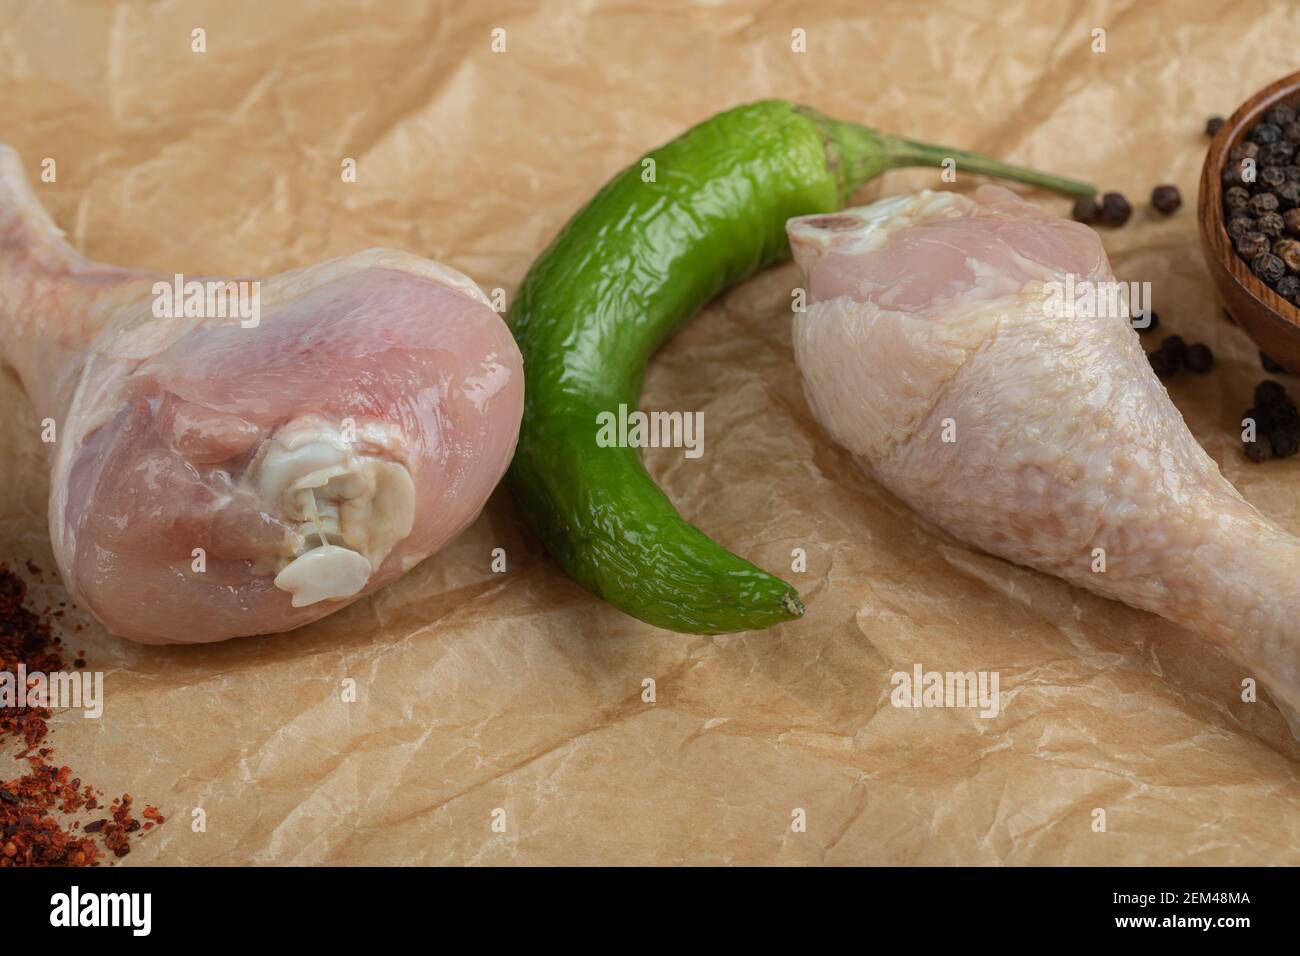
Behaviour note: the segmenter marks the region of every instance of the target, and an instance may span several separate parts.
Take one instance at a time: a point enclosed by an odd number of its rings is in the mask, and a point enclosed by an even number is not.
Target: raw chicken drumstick
[[[452,539],[477,516],[511,459],[522,413],[522,359],[505,324],[470,278],[405,252],[374,249],[242,285],[245,299],[198,297],[186,318],[188,297],[171,295],[175,278],[91,263],[70,247],[28,190],[16,153],[0,145],[0,321],[4,360],[17,371],[46,430],[53,432],[49,518],[55,557],[68,590],[115,634],[146,643],[195,643],[290,629],[324,616],[396,578]]]
[[[1197,443],[1154,373],[1126,316],[1087,317],[1085,309],[1052,309],[1054,287],[1115,281],[1100,241],[1090,228],[1048,215],[1003,188],[985,186],[971,199],[958,194],[923,192],[836,214],[792,219],[786,228],[805,278],[809,307],[795,317],[794,346],[809,403],[820,424],[880,482],[927,519],[976,547],[1187,626],[1218,645],[1268,688],[1293,726],[1300,699],[1300,542],[1246,502]]]

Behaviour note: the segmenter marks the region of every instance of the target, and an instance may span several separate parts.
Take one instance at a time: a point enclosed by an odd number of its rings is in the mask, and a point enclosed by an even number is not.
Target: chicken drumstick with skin
[[[973,197],[927,191],[836,214],[792,219],[786,228],[806,283],[809,306],[794,318],[794,347],[809,403],[820,424],[886,487],[927,519],[973,546],[1185,625],[1221,648],[1268,688],[1297,733],[1300,702],[1300,541],[1261,514],[1239,494],[1193,437],[1153,371],[1126,316],[1086,317],[1078,310],[1052,309],[1052,283],[1115,281],[1098,236],[1085,226],[1051,216],[1000,187],[984,186]],[[1104,549],[1105,571],[1093,571],[1097,548]]]
[[[374,249],[285,273],[254,284],[258,316],[167,317],[156,305],[174,278],[95,264],[73,250],[34,199],[13,151],[0,145],[0,325],[5,363],[16,369],[41,420],[52,419],[50,529],[58,567],[71,594],[117,635],[148,643],[193,643],[288,630],[326,615],[391,581],[451,540],[477,516],[511,459],[522,414],[522,359],[506,326],[471,279],[436,263],[393,250]]]

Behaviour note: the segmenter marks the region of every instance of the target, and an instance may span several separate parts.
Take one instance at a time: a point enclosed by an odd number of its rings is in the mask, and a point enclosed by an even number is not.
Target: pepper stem
[[[968,151],[918,142],[888,135],[859,124],[832,120],[808,109],[808,112],[823,128],[840,183],[843,201],[861,185],[888,169],[911,166],[942,167],[947,159],[955,160],[958,170],[1034,185],[1068,196],[1093,196],[1098,192],[1094,185],[1006,163]]]
[[[958,149],[928,144],[890,136],[884,136],[888,168],[911,166],[924,166],[941,167],[945,161],[950,159],[956,162],[957,169],[1037,186],[1069,196],[1094,196],[1098,189],[1091,184],[1006,163],[978,154]]]

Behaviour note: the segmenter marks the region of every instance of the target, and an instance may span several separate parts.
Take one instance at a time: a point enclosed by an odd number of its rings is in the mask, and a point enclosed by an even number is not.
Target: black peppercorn
[[[1286,211],[1300,207],[1300,182],[1288,180],[1275,190],[1275,195],[1279,198],[1279,211]]]
[[[1212,116],[1207,119],[1205,126],[1205,135],[1212,137],[1218,133],[1225,121],[1223,117],[1219,116]]]
[[[1182,203],[1181,195],[1176,185],[1162,184],[1153,189],[1151,197],[1151,204],[1162,215],[1170,215],[1178,209]]]
[[[1231,163],[1240,166],[1242,159],[1257,159],[1259,154],[1260,148],[1258,144],[1248,141],[1245,141],[1235,146],[1229,151],[1228,156]]]
[[[1187,347],[1183,365],[1190,371],[1197,374],[1203,374],[1209,371],[1213,364],[1213,355],[1209,347],[1202,343],[1197,343]]]
[[[1159,327],[1159,320],[1158,313],[1154,310],[1148,309],[1144,312],[1138,313],[1133,316],[1131,324],[1139,333],[1143,334],[1150,333]]]
[[[1279,240],[1273,244],[1272,251],[1274,255],[1281,259],[1290,273],[1300,273],[1300,242],[1295,239],[1287,238]]]
[[[1243,441],[1243,451],[1247,458],[1254,462],[1259,463],[1269,460],[1272,456],[1271,442],[1260,435],[1255,441],[1249,442]]]
[[[1072,210],[1072,217],[1075,221],[1087,224],[1096,222],[1100,209],[1094,197],[1086,196],[1075,199]]]
[[[1259,424],[1260,429],[1270,434],[1280,430],[1290,430],[1300,428],[1300,415],[1290,401],[1285,400],[1274,402],[1265,407],[1260,408],[1261,420]]]
[[[1225,209],[1231,211],[1243,210],[1247,208],[1251,195],[1247,189],[1241,186],[1234,186],[1224,190],[1223,203]]]
[[[1273,457],[1278,458],[1285,458],[1295,455],[1300,448],[1300,430],[1294,429],[1280,429],[1269,434],[1269,440]]]
[[[1257,256],[1267,252],[1271,247],[1269,237],[1260,231],[1252,231],[1244,234],[1236,240],[1235,246],[1239,255],[1248,260],[1252,260]]]
[[[1284,127],[1298,118],[1294,108],[1285,104],[1280,104],[1271,108],[1264,116],[1264,120],[1279,127]]]
[[[1300,117],[1297,106],[1282,104],[1269,108],[1255,125],[1246,131],[1243,141],[1231,147],[1221,178],[1223,186],[1222,200],[1225,228],[1234,247],[1256,276],[1275,288],[1283,278],[1300,276],[1300,203]],[[1278,293],[1287,299],[1300,305],[1300,289],[1287,282]]]
[[[1287,180],[1282,165],[1269,165],[1259,171],[1257,180],[1260,187],[1273,191],[1283,185]]]
[[[1298,296],[1300,298],[1300,277],[1293,275],[1288,275],[1279,280],[1275,288],[1278,294],[1296,304]]]
[[[1278,197],[1273,192],[1259,192],[1252,196],[1248,204],[1248,208],[1253,215],[1258,216],[1266,212],[1277,211],[1280,204]]]
[[[1163,339],[1160,346],[1161,351],[1169,354],[1176,360],[1177,364],[1181,365],[1185,357],[1186,351],[1186,346],[1184,341],[1180,335],[1171,335]]]
[[[1244,214],[1238,214],[1230,218],[1227,223],[1226,229],[1229,236],[1234,242],[1247,232],[1257,231],[1255,220]]]
[[[1178,370],[1181,363],[1177,357],[1164,349],[1160,348],[1147,353],[1148,360],[1154,373],[1162,380],[1172,377]]]
[[[1279,458],[1290,457],[1300,451],[1300,415],[1294,406],[1288,403],[1281,403],[1264,410],[1263,414],[1268,420],[1267,432],[1273,456]]]
[[[1257,408],[1266,408],[1276,404],[1286,403],[1287,399],[1285,388],[1281,383],[1271,380],[1263,380],[1256,387],[1254,393],[1254,401]],[[1259,419],[1255,416],[1249,416],[1256,418],[1257,424]]]
[[[1262,146],[1277,142],[1282,139],[1282,129],[1274,123],[1261,122],[1248,132],[1247,138],[1252,141]]]
[[[1258,217],[1256,221],[1256,230],[1272,239],[1282,236],[1285,229],[1285,223],[1283,218],[1278,212],[1267,212]]]
[[[1253,273],[1267,283],[1275,283],[1286,274],[1286,267],[1284,261],[1270,252],[1264,252],[1252,258],[1250,265]]]
[[[1265,166],[1284,165],[1290,162],[1295,155],[1296,146],[1289,142],[1283,140],[1266,145],[1260,150],[1259,163]]]
[[[1260,349],[1259,354],[1262,367],[1267,371],[1271,373],[1286,373],[1286,369],[1261,350]]]
[[[1112,227],[1122,226],[1129,218],[1131,214],[1131,206],[1125,197],[1117,192],[1108,192],[1103,195],[1098,221],[1102,225]]]

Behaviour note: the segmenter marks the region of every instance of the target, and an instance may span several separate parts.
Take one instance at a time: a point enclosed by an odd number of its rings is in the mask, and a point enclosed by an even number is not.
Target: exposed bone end
[[[275,586],[293,594],[293,606],[299,607],[319,601],[350,597],[360,592],[394,547],[410,533],[414,525],[416,498],[414,481],[406,465],[405,442],[397,428],[378,422],[340,426],[312,414],[286,424],[260,446],[241,482],[263,501],[269,511],[295,527],[298,532],[267,570],[276,572]]]
[[[871,205],[828,214],[818,214],[792,218],[785,225],[795,259],[806,275],[816,261],[828,252],[835,251],[857,253],[882,247],[892,233],[922,220],[971,202],[965,197],[954,193],[923,190],[918,193],[880,201]]]

